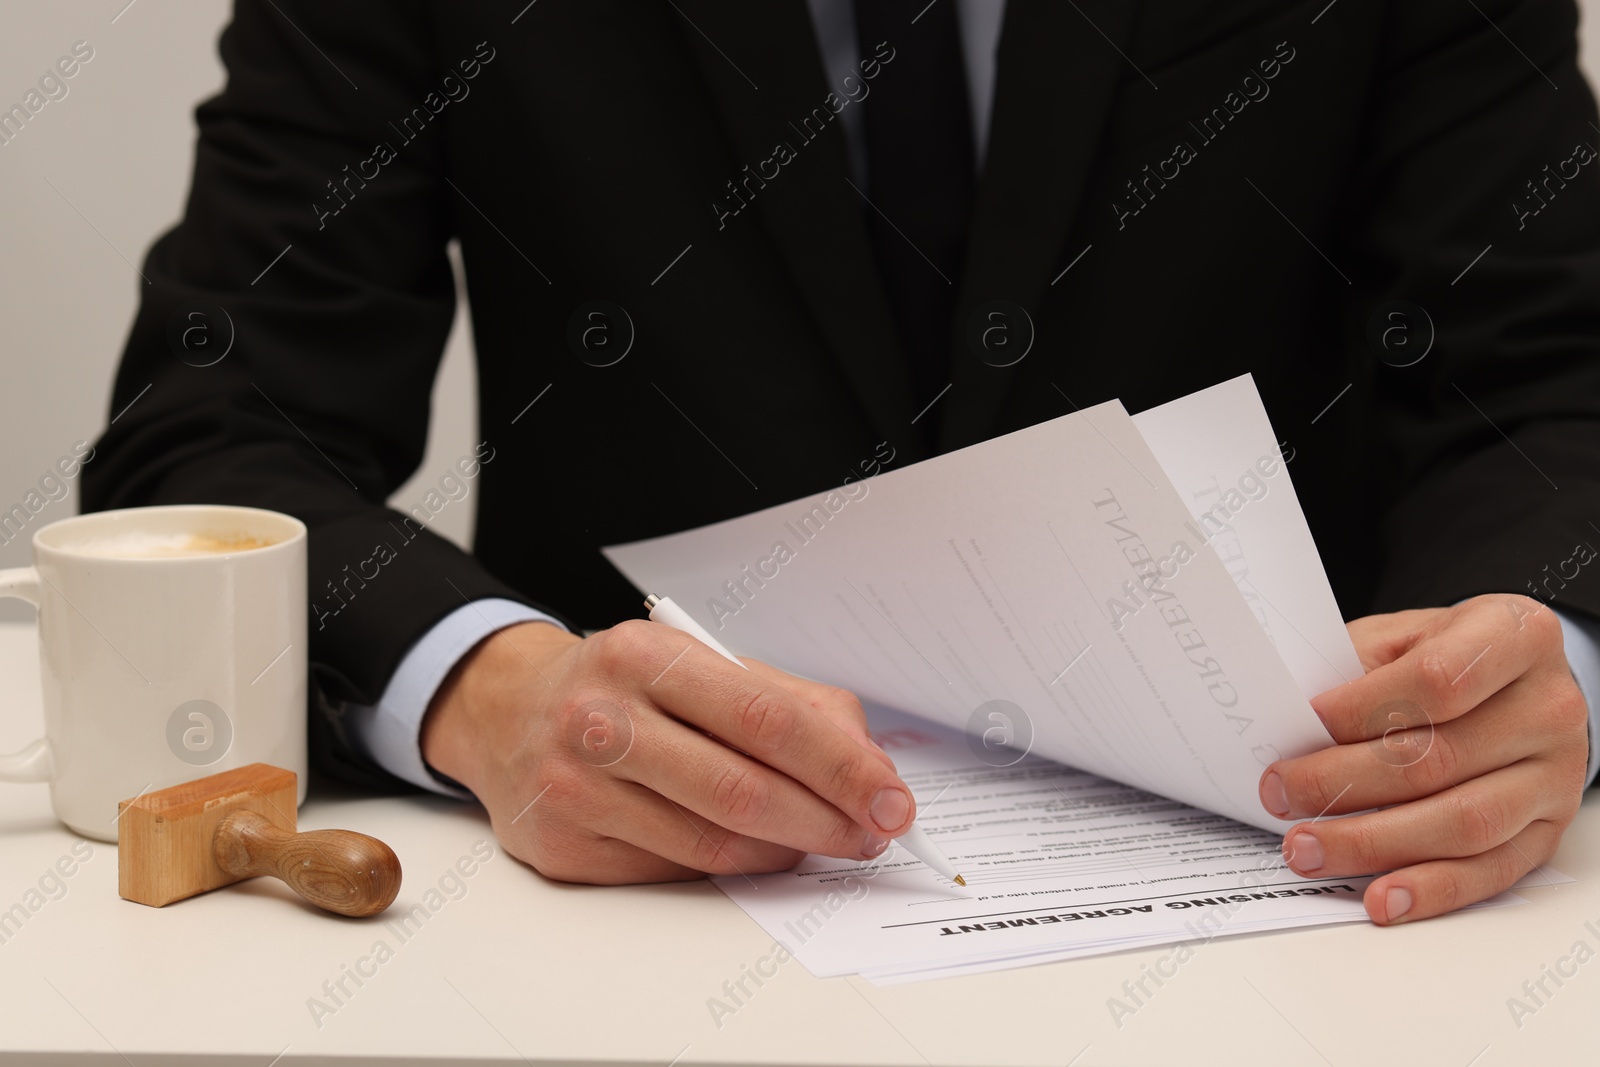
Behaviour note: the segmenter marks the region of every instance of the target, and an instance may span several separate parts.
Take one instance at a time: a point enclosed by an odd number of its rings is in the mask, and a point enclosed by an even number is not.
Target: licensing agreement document
[[[1305,879],[1284,868],[1276,834],[1031,754],[1008,762],[966,742],[964,734],[882,709],[872,709],[872,730],[918,798],[919,822],[968,880],[966,890],[935,876],[902,849],[861,865],[812,855],[792,872],[749,879],[719,877],[716,884],[818,976],[858,973],[879,976],[1054,949],[1087,955],[1157,941],[1191,940],[1217,933],[1363,918],[1361,896],[1368,879]]]
[[[876,706],[868,710],[873,736],[890,754],[918,799],[919,821],[969,881],[965,890],[938,876],[896,847],[873,861],[857,864],[812,855],[791,871],[748,878],[728,875],[714,882],[796,959],[819,977],[859,973],[880,985],[1113,952],[1146,945],[1202,942],[1239,933],[1365,920],[1362,896],[1369,878],[1306,878],[1283,866],[1279,835],[1039,757],[1012,752],[1004,759],[976,738]],[[1529,875],[1528,885],[1571,880],[1543,870]],[[1522,899],[1506,892],[1476,908],[1516,904]]]
[[[1242,377],[1158,410],[1151,437],[1164,444],[1180,479],[1170,477],[1138,424],[1116,400],[813,497],[683,533],[606,549],[606,556],[640,588],[671,597],[730,648],[795,673],[842,685],[867,701],[908,712],[1262,828],[1279,828],[1257,799],[1257,780],[1267,764],[1330,744],[1306,696],[1362,674],[1292,490],[1286,463],[1250,378]],[[1292,645],[1304,680],[1293,672],[1276,644]],[[1289,566],[1267,566],[1288,544]]]
[[[919,821],[965,874],[969,891],[944,882],[900,849],[866,867],[812,856],[793,872],[717,883],[817,975],[861,972],[881,982],[1252,930],[1362,919],[1362,879],[1304,880],[1281,866],[1282,823],[1262,809],[1256,787],[1266,765],[1331,744],[1307,699],[1362,674],[1289,478],[1294,449],[1278,441],[1247,375],[1131,417],[1116,400],[822,494],[690,531],[606,549],[606,556],[641,589],[671,597],[734,652],[848,688],[876,708],[874,726],[918,799]]]

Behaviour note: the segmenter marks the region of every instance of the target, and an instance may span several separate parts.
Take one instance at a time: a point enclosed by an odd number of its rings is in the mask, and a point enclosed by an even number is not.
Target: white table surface
[[[1135,1064],[1417,1065],[1593,1064],[1599,1054],[1600,956],[1587,961],[1518,1026],[1507,1003],[1581,941],[1600,954],[1600,799],[1593,790],[1552,865],[1578,878],[1576,884],[1527,890],[1530,905],[1382,929],[1365,924],[1219,939],[1202,945],[1136,1014],[1116,1023],[1106,1003],[1163,949],[880,989],[856,978],[817,980],[791,960],[719,1028],[706,1002],[772,948],[763,931],[709,883],[596,889],[550,883],[499,850],[405,942],[384,922],[415,902],[480,841],[494,841],[486,818],[477,807],[435,797],[367,797],[333,787],[315,791],[299,816],[302,829],[342,826],[374,834],[396,849],[406,874],[397,905],[374,921],[335,918],[302,904],[281,883],[260,879],[156,910],[117,897],[115,846],[93,842],[93,856],[0,949],[0,1065],[151,1064],[296,1064],[436,1063],[731,1064]],[[79,839],[52,819],[45,786],[0,785],[0,911],[18,902]],[[34,628],[0,624],[0,750],[17,749],[40,733]],[[383,939],[394,951],[335,1012],[315,1022],[307,1002]]]

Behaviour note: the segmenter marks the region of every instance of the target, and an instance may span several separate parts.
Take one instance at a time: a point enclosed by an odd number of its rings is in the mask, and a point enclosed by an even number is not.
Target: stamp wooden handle
[[[401,867],[397,856],[386,844],[362,833],[338,829],[292,833],[275,826],[256,812],[239,811],[225,817],[217,827],[212,843],[216,862],[224,871],[242,878],[268,874],[282,880],[309,902],[328,911],[354,917],[367,917],[383,911],[397,896],[401,882]]]

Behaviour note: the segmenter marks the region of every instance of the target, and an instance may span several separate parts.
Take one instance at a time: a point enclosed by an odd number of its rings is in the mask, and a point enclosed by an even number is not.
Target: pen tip
[[[957,874],[954,879],[955,883],[965,888],[967,884],[963,876]]]

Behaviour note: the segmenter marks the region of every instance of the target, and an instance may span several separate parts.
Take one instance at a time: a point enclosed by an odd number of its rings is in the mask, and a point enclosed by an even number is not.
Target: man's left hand
[[[1495,896],[1552,855],[1578,809],[1586,774],[1588,710],[1565,659],[1560,622],[1549,607],[1526,596],[1489,593],[1448,608],[1412,610],[1354,620],[1347,627],[1367,674],[1315,697],[1311,703],[1337,745],[1304,757],[1277,761],[1263,774],[1259,793],[1266,809],[1282,819],[1308,819],[1288,831],[1283,846],[1286,863],[1301,875],[1344,877],[1388,871],[1365,890],[1364,905],[1373,922],[1386,925],[1438,915]]]

